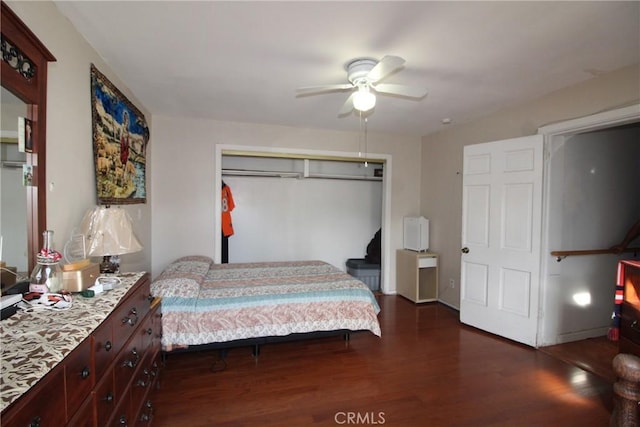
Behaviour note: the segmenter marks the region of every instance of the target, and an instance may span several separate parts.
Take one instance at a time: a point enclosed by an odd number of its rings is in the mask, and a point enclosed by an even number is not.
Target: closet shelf
[[[382,177],[363,176],[334,174],[309,174],[305,176],[303,172],[277,171],[254,170],[222,169],[222,176],[257,177],[293,178],[302,179],[327,179],[348,180],[371,181],[382,181]]]
[[[4,160],[6,161],[2,161],[2,167],[9,168],[21,168],[27,163],[24,161],[12,161]]]
[[[234,176],[257,177],[266,177],[289,178],[302,178],[302,172],[270,171],[250,170],[226,169],[222,169],[222,176]]]
[[[363,176],[349,175],[327,174],[310,174],[306,178],[330,179],[352,180],[371,181],[382,181],[382,177]]]

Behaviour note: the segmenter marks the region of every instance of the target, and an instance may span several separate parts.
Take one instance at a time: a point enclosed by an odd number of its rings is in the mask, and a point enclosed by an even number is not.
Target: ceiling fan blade
[[[340,111],[338,115],[340,117],[345,116],[352,112],[354,108],[353,103],[353,99],[356,93],[357,92],[353,92],[347,99],[340,110]]]
[[[405,62],[403,58],[395,56],[391,56],[387,55],[382,58],[367,75],[368,79],[372,82],[376,82],[381,80],[393,72],[402,67]]]
[[[341,91],[352,89],[355,87],[352,84],[349,83],[345,84],[324,85],[318,86],[310,86],[298,88],[297,87],[296,91],[298,95],[305,95],[324,92]]]
[[[422,98],[426,96],[428,92],[427,89],[395,84],[388,84],[383,83],[372,86],[376,92],[397,95],[414,98]]]

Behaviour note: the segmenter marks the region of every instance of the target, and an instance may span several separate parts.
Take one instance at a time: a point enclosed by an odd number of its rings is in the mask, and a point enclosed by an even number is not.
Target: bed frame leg
[[[260,353],[260,346],[259,344],[255,344],[253,347],[252,354],[256,359],[259,357]]]
[[[344,338],[344,340],[345,348],[349,348],[350,344],[350,334],[349,332],[345,332],[343,336]]]

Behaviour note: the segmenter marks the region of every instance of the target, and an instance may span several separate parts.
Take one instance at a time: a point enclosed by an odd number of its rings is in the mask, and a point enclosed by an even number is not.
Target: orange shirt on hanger
[[[231,216],[231,212],[235,206],[233,198],[230,187],[227,185],[223,185],[221,192],[221,209],[222,231],[223,236],[228,237],[233,235],[234,233]]]

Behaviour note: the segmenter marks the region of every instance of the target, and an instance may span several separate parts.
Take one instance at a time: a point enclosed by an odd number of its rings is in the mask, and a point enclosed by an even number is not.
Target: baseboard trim
[[[437,300],[437,301],[442,304],[447,306],[459,312],[460,310],[460,308],[453,305],[440,299]]]
[[[562,344],[579,340],[597,337],[606,336],[608,331],[609,327],[601,327],[582,331],[558,335],[556,338],[556,342],[551,344],[544,344],[545,346],[558,344]]]

